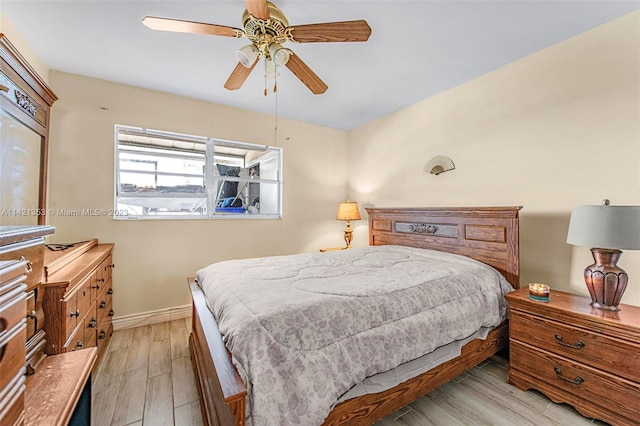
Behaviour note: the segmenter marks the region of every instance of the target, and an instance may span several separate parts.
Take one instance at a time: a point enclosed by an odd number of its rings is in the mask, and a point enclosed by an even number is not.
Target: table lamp
[[[584,272],[585,282],[592,300],[591,305],[596,308],[614,311],[618,311],[621,298],[627,286],[628,277],[625,271],[616,265],[623,250],[640,250],[640,206],[611,206],[608,200],[604,200],[602,205],[583,205],[575,206],[572,210],[566,243],[575,245],[592,247],[591,251],[595,262],[587,267]]]
[[[353,236],[353,230],[350,225],[350,220],[359,220],[361,219],[357,202],[346,201],[346,202],[340,202],[336,216],[336,220],[343,220],[347,222],[346,227],[344,231],[344,239],[346,243],[346,249],[351,248],[351,243]]]

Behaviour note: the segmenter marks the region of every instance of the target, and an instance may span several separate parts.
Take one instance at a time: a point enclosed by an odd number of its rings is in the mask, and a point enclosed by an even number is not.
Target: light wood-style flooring
[[[122,426],[126,425],[165,426],[203,425],[196,384],[188,349],[188,337],[191,330],[191,319],[187,318],[114,332],[109,346],[93,380],[92,397],[92,426]],[[574,426],[604,423],[584,418],[570,406],[554,403],[536,391],[521,391],[506,382],[508,363],[505,359],[496,356],[465,373],[431,393],[378,422],[376,426],[406,426],[501,425],[509,426],[530,425],[567,425]]]

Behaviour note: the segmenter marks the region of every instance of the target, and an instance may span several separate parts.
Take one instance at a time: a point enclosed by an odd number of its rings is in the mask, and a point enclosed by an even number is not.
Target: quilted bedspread
[[[507,306],[503,296],[513,289],[496,269],[469,258],[430,250],[396,246],[380,246],[340,251],[217,262],[197,272],[197,276],[238,371],[247,386],[247,425],[320,425],[340,396],[367,377],[393,368],[451,342],[469,336],[482,327],[494,327],[506,318]]]

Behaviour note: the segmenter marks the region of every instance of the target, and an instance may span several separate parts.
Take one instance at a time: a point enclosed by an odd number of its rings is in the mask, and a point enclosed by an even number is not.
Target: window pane
[[[223,141],[195,136],[173,134],[165,132],[116,126],[117,145],[116,178],[116,209],[120,212],[125,211],[129,217],[224,217],[261,216],[279,216],[281,207],[279,173],[281,149],[277,148],[230,141]]]

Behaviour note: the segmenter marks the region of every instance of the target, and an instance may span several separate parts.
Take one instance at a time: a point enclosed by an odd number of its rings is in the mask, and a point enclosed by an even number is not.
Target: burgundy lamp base
[[[585,281],[592,300],[591,306],[601,309],[615,311],[620,311],[619,304],[628,282],[628,277],[625,271],[616,265],[622,253],[622,250],[612,249],[591,248],[591,250],[595,263],[587,267],[584,272]]]

